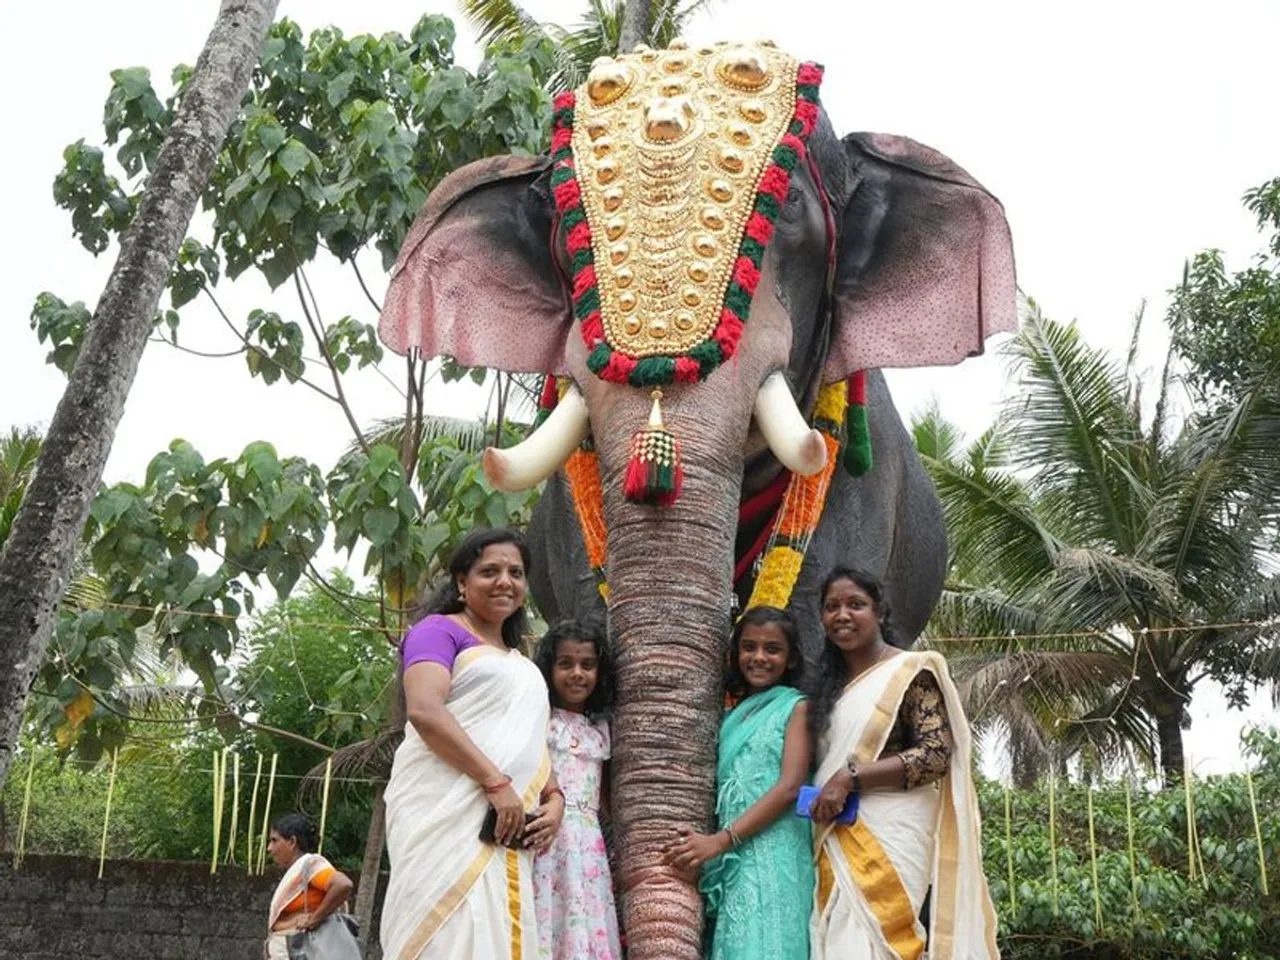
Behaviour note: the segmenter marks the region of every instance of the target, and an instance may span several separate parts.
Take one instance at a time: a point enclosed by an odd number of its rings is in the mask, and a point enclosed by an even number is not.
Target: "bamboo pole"
[[[1125,783],[1126,815],[1128,842],[1128,851],[1131,879],[1130,887],[1134,918],[1136,919],[1140,911],[1138,892],[1137,887],[1138,883],[1136,866],[1135,833],[1132,810],[1131,789],[1129,782],[1126,778]]]
[[[220,850],[223,816],[225,805],[226,771],[229,748],[225,747],[219,752],[215,750],[213,777],[214,782],[213,837],[213,849],[211,861],[211,874],[216,873]]]
[[[258,860],[258,874],[265,873],[265,864],[267,853],[267,844],[269,837],[270,814],[279,753],[273,753],[271,761],[266,798],[263,813],[261,840],[261,845]]]
[[[1246,782],[1250,801],[1256,841],[1260,874],[1261,892],[1263,896],[1269,896],[1268,878],[1263,844],[1255,792],[1251,772],[1246,765],[1245,772]]]
[[[1194,818],[1192,803],[1191,782],[1191,773],[1188,765],[1184,772],[1184,785],[1188,859],[1188,878],[1191,883],[1197,879],[1196,864]]]
[[[25,841],[29,817],[34,771],[37,757],[33,750],[30,760],[25,784],[18,836],[14,856],[14,867],[15,873],[19,868],[25,853]]]
[[[320,821],[317,853],[322,855],[323,851],[327,813],[332,773],[332,760],[330,756],[326,761],[325,775],[323,784],[321,816]]]
[[[1005,806],[1006,847],[1010,905],[1011,912],[1017,912],[1017,901],[1013,857],[1011,820],[1012,822],[1011,801],[1011,792],[1007,784],[1004,791]]]
[[[254,872],[256,851],[254,844],[257,801],[263,766],[263,755],[258,752],[248,823],[246,846],[246,870],[251,876]]]
[[[1056,813],[1055,790],[1056,775],[1051,774],[1049,780],[1049,834],[1051,877],[1051,887],[1053,914],[1056,919],[1059,915],[1060,908],[1059,899],[1059,881],[1056,846]]]
[[[1191,845],[1191,852],[1196,862],[1196,875],[1192,879],[1198,878],[1201,882],[1204,889],[1208,889],[1207,873],[1204,866],[1202,849],[1199,839],[1198,826],[1195,808],[1193,784],[1193,767],[1192,758],[1188,754],[1184,778],[1186,789]]]
[[[98,879],[102,879],[104,873],[108,833],[118,761],[119,750],[118,746],[112,756],[107,796],[105,805],[104,820],[100,851],[100,858],[98,874]]]
[[[1090,851],[1096,930],[1100,934],[1104,926],[1100,896],[1095,831],[1093,797],[1094,788],[1091,783],[1088,788],[1087,798],[1088,804],[1088,820]]]
[[[236,751],[232,756],[233,784],[233,796],[230,817],[230,835],[228,840],[227,857],[228,864],[236,864],[235,856],[238,832],[238,813],[240,802],[240,754]]]

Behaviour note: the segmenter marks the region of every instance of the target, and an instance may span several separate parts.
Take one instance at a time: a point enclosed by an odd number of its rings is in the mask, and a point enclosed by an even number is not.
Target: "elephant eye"
[[[803,204],[804,192],[802,188],[793,184],[789,189],[785,203],[781,212],[782,218],[789,222],[793,222],[801,218],[803,214]]]

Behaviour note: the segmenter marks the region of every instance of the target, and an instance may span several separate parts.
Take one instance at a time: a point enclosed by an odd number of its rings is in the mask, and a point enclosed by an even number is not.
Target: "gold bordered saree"
[[[922,669],[934,673],[945,700],[955,744],[948,772],[941,780],[910,790],[873,790],[861,795],[858,819],[851,826],[817,827],[818,882],[811,925],[811,960],[842,960],[855,957],[870,960],[917,960],[925,956],[926,933],[918,919],[926,894],[932,889],[928,960],[987,960],[998,957],[995,914],[982,869],[978,804],[970,772],[971,734],[943,657],[933,652],[909,652],[880,663],[851,683],[835,707],[816,782],[822,784],[853,755],[863,765],[877,759],[884,747],[909,684]]]
[[[465,957],[480,960],[534,960],[539,956],[532,886],[532,853],[483,844],[478,837],[488,804],[481,787],[434,755],[408,723],[403,742],[397,751],[386,793],[387,843],[391,872],[381,923],[381,940],[387,960],[440,960]],[[483,646],[464,650],[455,661],[446,705],[479,749],[507,774],[529,810],[533,807],[551,771],[546,743],[549,715],[548,691],[539,670],[521,654]]]

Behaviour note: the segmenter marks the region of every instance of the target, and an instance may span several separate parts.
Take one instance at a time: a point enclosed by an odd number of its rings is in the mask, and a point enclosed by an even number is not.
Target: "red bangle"
[[[501,779],[488,784],[483,784],[482,787],[486,794],[494,794],[512,783],[511,776],[503,774]]]

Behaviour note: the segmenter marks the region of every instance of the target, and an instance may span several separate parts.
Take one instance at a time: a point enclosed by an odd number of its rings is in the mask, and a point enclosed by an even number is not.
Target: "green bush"
[[[1189,879],[1185,790],[1135,791],[1132,796],[1135,871],[1130,864],[1124,787],[1110,783],[1094,790],[1094,831],[1097,855],[1097,902],[1090,854],[1087,786],[1058,786],[1056,798],[1057,896],[1055,904],[1049,836],[1048,787],[1013,793],[1011,823],[1014,890],[1010,892],[1005,792],[998,784],[979,784],[984,817],[984,860],[990,888],[999,915],[1002,955],[1007,958],[1243,958],[1247,960],[1280,957],[1280,908],[1274,896],[1262,897],[1256,839],[1245,776],[1233,775],[1194,781],[1193,805],[1204,869],[1203,878]],[[1244,740],[1256,766],[1254,778],[1269,880],[1280,879],[1280,867],[1275,854],[1280,837],[1280,819],[1273,814],[1280,796],[1280,733],[1250,732]]]

